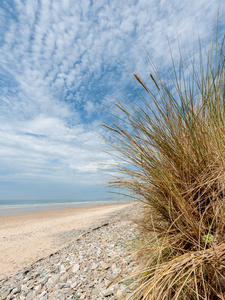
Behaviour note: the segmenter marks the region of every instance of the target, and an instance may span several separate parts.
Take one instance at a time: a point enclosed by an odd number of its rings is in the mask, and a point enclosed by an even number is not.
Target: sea
[[[44,211],[57,210],[71,208],[83,207],[95,205],[110,204],[124,203],[129,202],[128,199],[114,199],[92,200],[45,200],[0,200],[0,217],[14,215]]]

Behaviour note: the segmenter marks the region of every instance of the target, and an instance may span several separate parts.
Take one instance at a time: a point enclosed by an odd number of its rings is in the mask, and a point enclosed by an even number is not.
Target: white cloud
[[[90,130],[86,131],[82,126],[70,129],[59,119],[41,116],[31,121],[17,123],[17,126],[12,126],[6,125],[1,129],[0,140],[1,147],[0,152],[0,158],[6,166],[8,164],[17,170],[15,174],[9,173],[8,176],[18,176],[18,178],[30,176],[33,174],[33,178],[45,178],[49,180],[72,181],[81,173],[80,178],[83,182],[86,174],[86,181],[94,180],[97,183],[101,183],[102,180],[98,174],[91,175],[88,173],[97,173],[100,165],[99,160],[107,159],[107,156],[99,153],[95,148],[96,144],[100,141],[98,136]],[[5,180],[9,179],[4,174]]]
[[[83,182],[86,175],[87,185],[91,178],[99,183],[103,177],[98,171],[99,160],[109,160],[108,156],[100,152],[96,147],[102,142],[97,134],[101,131],[99,118],[94,120],[94,116],[105,118],[97,109],[97,104],[106,101],[100,97],[108,94],[120,96],[129,83],[128,74],[137,68],[141,74],[148,75],[147,58],[143,44],[161,69],[166,68],[170,63],[170,55],[167,44],[167,35],[174,50],[175,61],[178,57],[177,38],[178,36],[181,48],[186,49],[187,41],[191,44],[198,40],[198,32],[206,45],[209,41],[215,21],[219,1],[193,0],[189,1],[165,0],[111,1],[107,4],[103,1],[91,1],[55,0],[14,0],[15,6],[9,8],[6,2],[0,5],[0,18],[8,21],[7,26],[0,31],[2,42],[0,46],[0,83],[1,91],[0,130],[0,159],[2,163],[1,173],[8,178],[44,177],[50,180],[71,180],[75,177]],[[224,8],[221,4],[221,21],[224,25]],[[11,170],[8,174],[7,167]]]

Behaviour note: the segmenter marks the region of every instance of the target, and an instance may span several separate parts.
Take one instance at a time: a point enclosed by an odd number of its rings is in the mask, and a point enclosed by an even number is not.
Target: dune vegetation
[[[175,64],[171,53],[171,68],[168,72],[165,81],[149,56],[149,61],[152,72],[145,82],[138,73],[133,74],[137,87],[133,100],[126,103],[116,99],[115,107],[120,113],[111,126],[105,125],[110,131],[110,142],[118,157],[118,165],[120,173],[110,185],[125,188],[137,199],[142,202],[142,211],[138,226],[138,235],[135,243],[135,247],[138,253],[139,270],[134,276],[132,286],[133,290],[128,299],[225,299],[225,159],[225,106],[224,37],[219,35],[216,28],[209,51],[203,51],[199,45],[199,55],[195,60],[191,54],[189,58],[180,55],[179,66]]]

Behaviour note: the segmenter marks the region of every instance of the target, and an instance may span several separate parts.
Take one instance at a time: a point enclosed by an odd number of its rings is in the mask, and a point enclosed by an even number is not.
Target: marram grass
[[[150,74],[150,85],[144,82],[138,74],[134,74],[137,83],[147,96],[139,98],[139,103],[131,103],[127,106],[118,101],[115,105],[120,112],[120,118],[110,126],[104,126],[111,130],[112,145],[120,154],[122,161],[119,165],[121,175],[112,182],[114,186],[126,188],[144,203],[141,217],[139,221],[139,231],[140,235],[136,242],[140,269],[134,276],[133,291],[126,297],[133,299],[225,299],[225,188],[225,94],[224,69],[225,57],[223,51],[223,41],[219,44],[217,35],[205,61],[200,53],[198,69],[194,62],[187,69],[183,66],[181,57],[178,75],[173,64],[174,71],[170,78],[170,87],[162,79],[152,63],[154,74]]]

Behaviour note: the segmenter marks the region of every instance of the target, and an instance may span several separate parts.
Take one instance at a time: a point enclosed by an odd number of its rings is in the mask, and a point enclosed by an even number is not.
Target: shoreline
[[[48,256],[66,246],[74,240],[80,235],[86,231],[95,227],[101,226],[102,222],[108,220],[113,216],[122,210],[132,205],[132,203],[119,203],[115,204],[106,204],[96,205],[74,208],[70,208],[59,210],[43,211],[0,217],[0,241],[1,245],[0,252],[0,263],[1,275],[8,276],[12,275],[29,265],[42,258]]]
[[[133,203],[130,201],[104,201],[98,200],[100,201],[87,201],[81,202],[83,201],[75,202],[64,202],[44,203],[26,204],[16,205],[0,205],[0,218],[3,217],[17,215],[23,214],[27,214],[39,212],[62,210],[68,209],[79,208],[95,206],[104,205],[113,205],[128,203]]]

